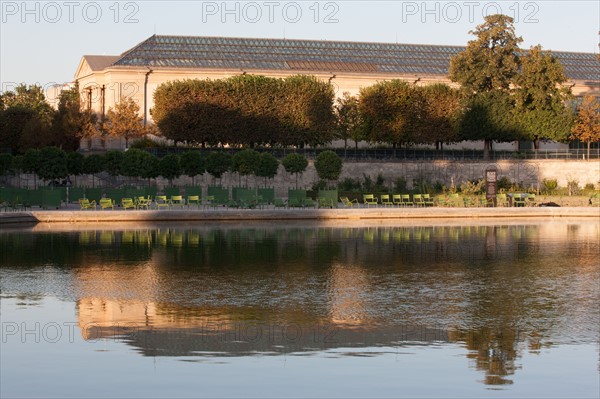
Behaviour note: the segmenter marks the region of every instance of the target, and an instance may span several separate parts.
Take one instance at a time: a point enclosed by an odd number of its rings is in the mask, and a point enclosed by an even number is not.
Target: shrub
[[[403,193],[407,192],[408,188],[406,178],[402,177],[398,177],[394,179],[393,184],[393,188],[395,193]]]
[[[510,179],[506,176],[504,176],[497,180],[497,187],[500,191],[500,189],[507,190],[511,189],[511,188],[513,184]]]
[[[543,182],[544,190],[547,194],[551,194],[557,189],[558,185],[557,180],[555,179],[543,179],[542,184]]]
[[[322,152],[316,157],[315,162],[315,167],[317,174],[321,180],[325,180],[334,181],[338,179],[342,171],[342,160],[335,152],[327,150]]]
[[[482,194],[484,191],[485,184],[485,180],[481,179],[477,181],[466,181],[461,184],[461,192],[467,195],[471,195]]]
[[[576,180],[570,180],[567,182],[568,196],[577,195],[580,193],[579,182]]]
[[[361,191],[362,187],[361,182],[356,178],[351,178],[347,177],[338,183],[338,189],[341,191],[357,192]]]

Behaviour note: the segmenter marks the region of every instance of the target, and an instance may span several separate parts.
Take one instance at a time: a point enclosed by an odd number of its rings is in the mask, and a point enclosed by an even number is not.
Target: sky
[[[514,0],[478,1],[295,1],[280,0],[250,1],[97,1],[77,0],[55,1],[0,1],[1,16],[0,35],[0,79],[2,93],[21,83],[38,84],[44,87],[73,81],[76,69],[83,55],[119,55],[154,34],[173,35],[246,37],[387,42],[418,44],[463,45],[473,38],[468,32],[483,22],[484,15],[501,13],[514,17],[516,33],[524,39],[523,49],[540,43],[544,49],[597,53],[600,27],[600,1],[518,1]]]

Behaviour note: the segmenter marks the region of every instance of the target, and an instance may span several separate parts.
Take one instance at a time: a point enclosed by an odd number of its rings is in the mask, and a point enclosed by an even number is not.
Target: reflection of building
[[[120,55],[110,56],[86,55],[81,59],[74,78],[79,82],[83,99],[89,108],[96,111],[102,120],[108,110],[123,97],[131,97],[137,102],[145,123],[151,121],[150,111],[153,106],[153,93],[160,84],[170,81],[188,79],[219,79],[248,73],[273,77],[286,77],[299,74],[309,74],[334,85],[337,97],[341,97],[344,92],[355,94],[362,88],[384,80],[400,79],[421,84],[444,82],[449,83],[447,76],[450,57],[464,50],[462,46],[417,45],[390,43],[369,43],[325,41],[209,37],[152,36]],[[564,66],[575,95],[600,94],[598,82],[599,65],[595,55],[591,53],[554,52]]]
[[[329,316],[332,323],[350,325],[368,325],[371,320],[369,320],[368,312],[365,308],[369,290],[368,279],[366,271],[360,267],[351,265],[345,265],[337,263],[331,266],[327,289],[328,293],[330,310]]]

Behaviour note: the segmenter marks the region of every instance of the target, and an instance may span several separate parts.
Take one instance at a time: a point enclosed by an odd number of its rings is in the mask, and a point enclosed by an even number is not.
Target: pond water
[[[0,231],[0,306],[2,323],[0,397],[532,397],[599,397],[599,370],[600,280],[599,249],[600,227],[596,220],[560,220],[556,221],[435,225],[423,222],[417,226],[374,221],[360,224],[279,223],[166,224],[105,226],[44,225]]]

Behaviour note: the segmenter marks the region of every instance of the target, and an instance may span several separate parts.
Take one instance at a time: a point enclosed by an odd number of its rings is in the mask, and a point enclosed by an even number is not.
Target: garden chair
[[[178,207],[183,208],[184,204],[185,206],[185,201],[181,195],[174,195],[170,197],[170,203],[171,207]]]
[[[357,199],[348,200],[350,199],[347,197],[340,197],[340,200],[342,204],[346,207],[351,207],[351,208],[355,206],[359,207],[359,204]]]
[[[527,195],[525,199],[526,201],[526,205],[532,207],[537,206],[536,197],[536,195],[532,193],[531,193]]]
[[[434,206],[435,204],[434,200],[430,197],[430,194],[423,194],[422,196],[424,204],[426,207],[430,206]]]
[[[121,201],[121,207],[124,209],[122,210],[132,209],[136,209],[136,206],[132,198],[122,198]]]
[[[169,203],[167,199],[167,196],[163,195],[159,196],[155,196],[155,202],[157,209],[164,208],[168,208],[170,204]]]
[[[424,207],[425,205],[425,203],[423,199],[422,194],[414,194],[413,197],[413,201],[415,206],[420,207]]]
[[[496,195],[496,205],[500,207],[507,207],[509,204],[508,198],[506,194],[505,193],[501,193]]]
[[[378,199],[372,194],[364,194],[363,196],[363,200],[364,204],[368,207],[368,206],[373,205],[377,206],[378,202]]]
[[[392,197],[392,201],[394,205],[396,205],[400,207],[403,206],[402,200],[402,196],[399,194],[394,194]]]
[[[199,195],[191,195],[187,197],[187,205],[189,209],[190,205],[194,205],[195,204],[199,209],[201,205],[201,200]]]
[[[405,207],[410,206],[414,206],[414,202],[412,200],[411,202],[410,195],[408,194],[403,194],[401,195],[402,201],[402,206]]]
[[[215,197],[211,195],[207,196],[206,197],[204,203],[204,207],[208,207],[213,206],[211,207],[216,208]]]
[[[380,198],[381,204],[385,206],[393,206],[394,204],[390,199],[390,195],[386,194],[384,194],[380,196]]]
[[[85,198],[80,200],[80,205],[82,210],[91,209],[96,209],[96,204],[95,200],[93,200],[91,201]]]
[[[516,193],[518,194],[513,194],[513,206],[516,207],[525,207],[526,205],[525,198],[526,194],[522,194]]]
[[[138,209],[146,208],[147,210],[150,209],[151,204],[151,200],[152,199],[141,196],[136,198],[136,205]]]
[[[114,205],[115,205],[114,201],[110,198],[103,198],[99,200],[99,206],[100,206],[102,210],[107,209],[109,208],[114,210]]]

